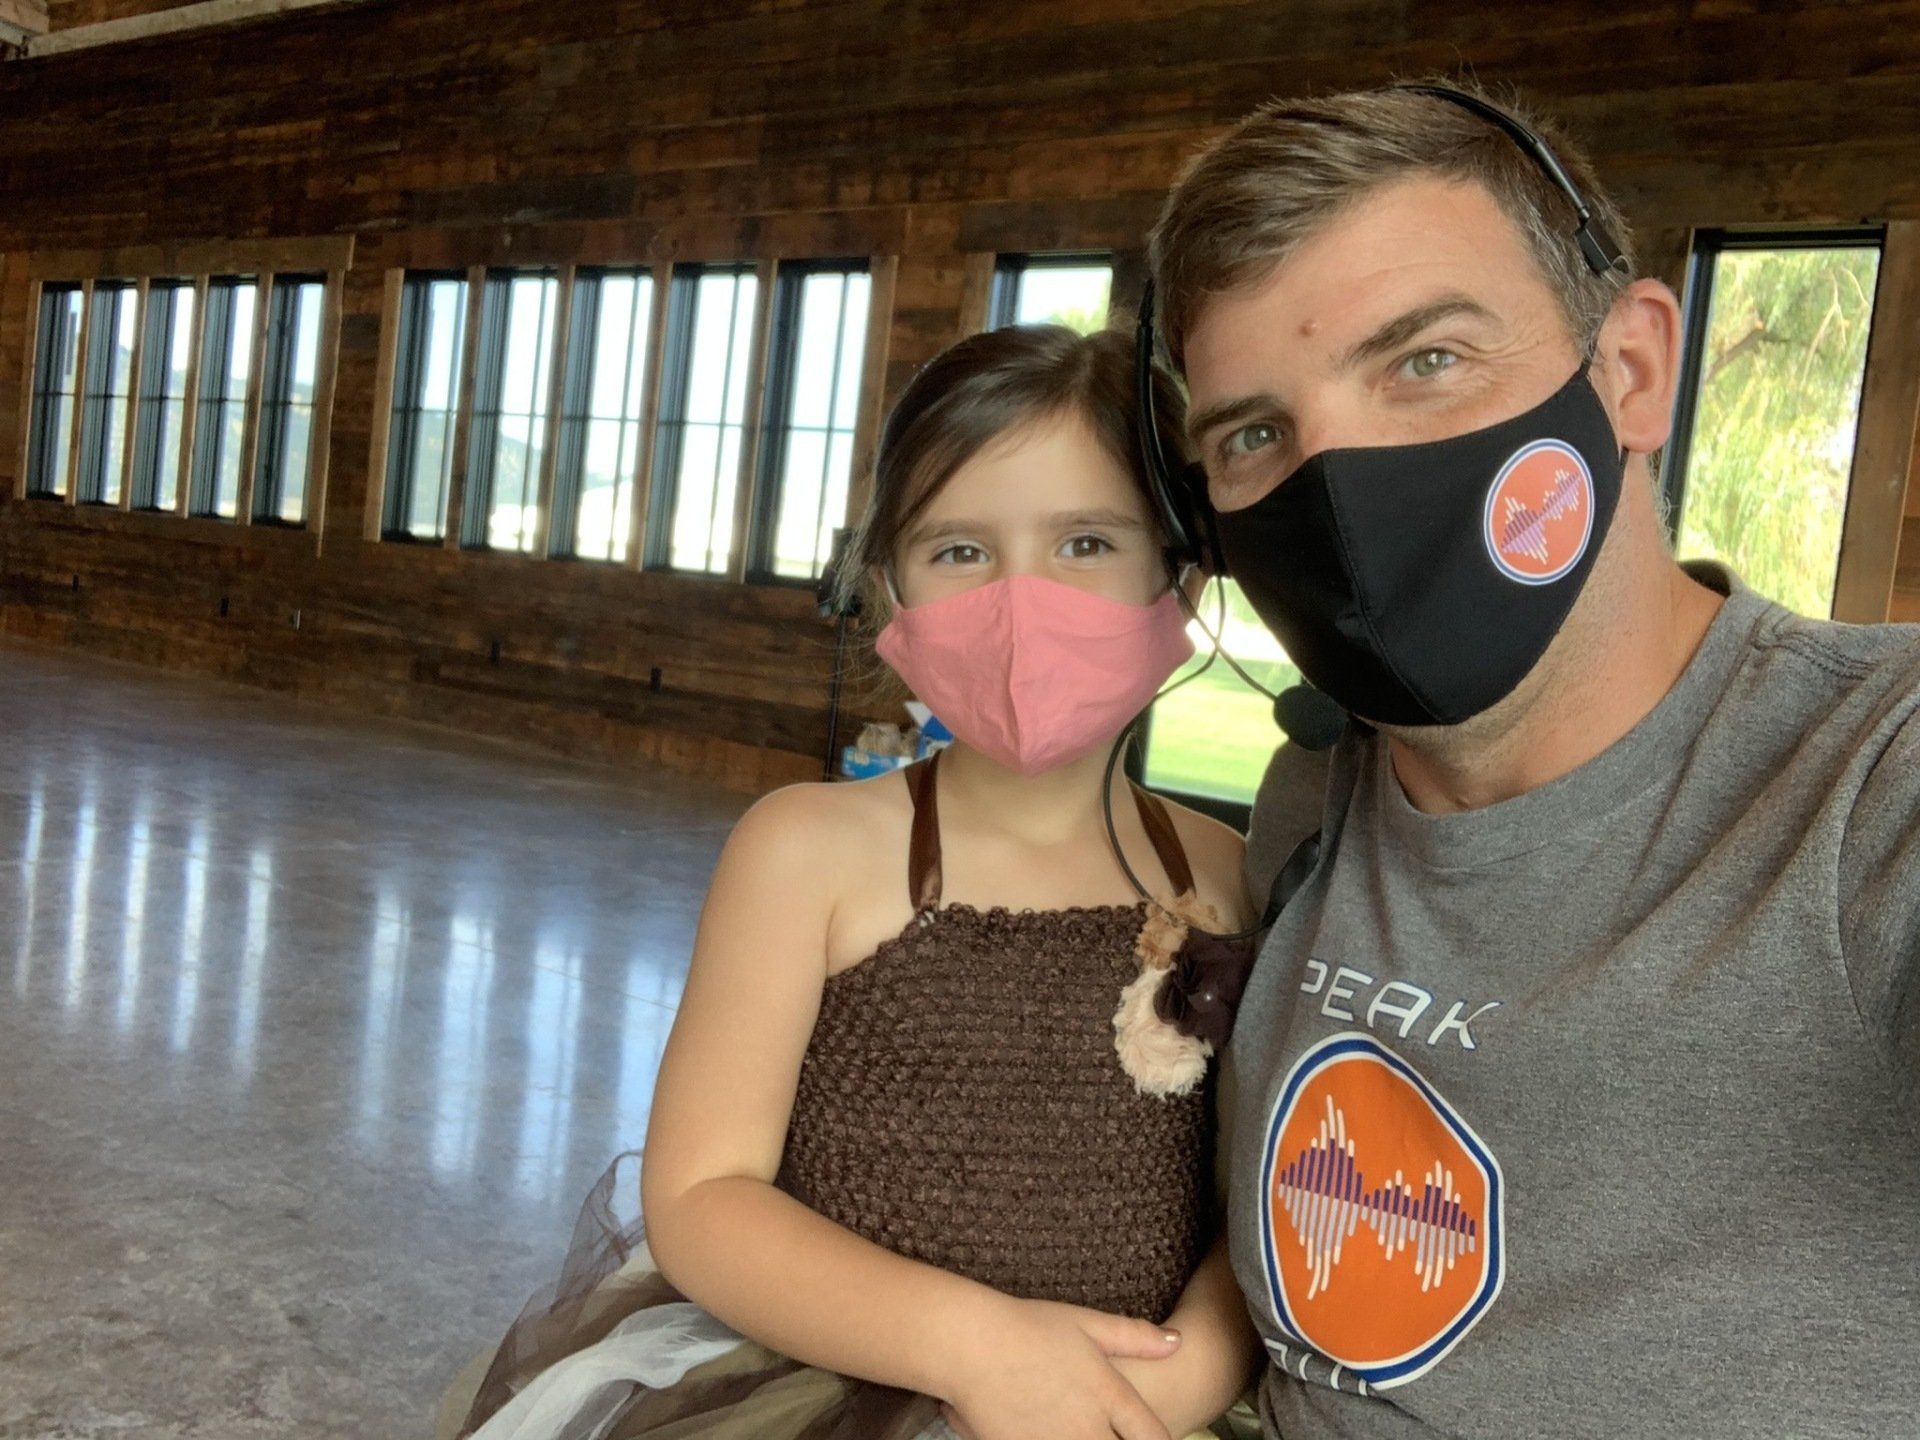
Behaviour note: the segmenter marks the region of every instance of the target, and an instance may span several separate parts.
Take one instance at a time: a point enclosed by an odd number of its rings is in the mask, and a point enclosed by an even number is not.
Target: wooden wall
[[[369,0],[258,23],[0,66],[0,495],[16,491],[30,253],[179,241],[339,235],[352,238],[322,536],[0,501],[0,623],[7,631],[605,756],[668,759],[755,789],[819,770],[831,636],[804,592],[365,541],[369,449],[384,401],[375,384],[385,270],[426,254],[569,260],[582,247],[648,261],[869,253],[899,260],[883,375],[889,396],[926,357],[978,322],[994,251],[1136,246],[1164,187],[1193,148],[1271,93],[1350,86],[1459,67],[1545,96],[1588,142],[1663,274],[1677,275],[1690,226],[1920,220],[1920,0],[1792,5],[1772,0],[1527,0],[1213,0]],[[1905,328],[1874,343],[1872,487],[1905,498],[1905,532],[1848,537],[1883,557],[1856,606],[1920,621],[1920,486],[1910,487],[1920,340],[1920,246],[1905,240],[1887,258]]]

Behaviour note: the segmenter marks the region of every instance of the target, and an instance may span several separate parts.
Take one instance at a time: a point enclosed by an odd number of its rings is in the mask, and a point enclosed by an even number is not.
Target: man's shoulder
[[[1722,703],[1756,739],[1830,740],[1834,746],[1851,748],[1870,743],[1870,736],[1920,703],[1920,625],[1891,623],[1853,624],[1798,614],[1746,588],[1737,586],[1727,602],[1747,613],[1744,651]]]

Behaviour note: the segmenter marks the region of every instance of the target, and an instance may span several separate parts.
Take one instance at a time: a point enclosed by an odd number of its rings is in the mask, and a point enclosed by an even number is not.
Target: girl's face
[[[894,580],[901,604],[915,607],[1016,574],[1049,578],[1130,604],[1151,604],[1168,585],[1162,542],[1140,488],[1077,414],[1043,417],[1003,434],[958,468],[905,532],[894,549]]]

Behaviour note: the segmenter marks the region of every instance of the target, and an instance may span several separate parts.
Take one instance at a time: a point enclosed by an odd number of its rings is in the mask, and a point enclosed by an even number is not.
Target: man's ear
[[[1678,381],[1682,332],[1681,305],[1671,289],[1659,280],[1645,278],[1632,282],[1619,296],[1598,341],[1600,372],[1596,379],[1612,413],[1621,446],[1631,453],[1650,454],[1662,447],[1671,436],[1673,403]]]

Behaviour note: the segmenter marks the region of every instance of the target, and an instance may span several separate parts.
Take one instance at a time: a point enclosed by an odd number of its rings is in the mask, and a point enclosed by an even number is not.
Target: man
[[[1575,204],[1513,136],[1457,100],[1396,88],[1267,107],[1202,154],[1171,196],[1152,245],[1162,334],[1191,391],[1189,431],[1231,570],[1305,671],[1359,720],[1315,770],[1283,749],[1255,808],[1249,879],[1260,895],[1303,832],[1321,830],[1321,858],[1266,940],[1230,1049],[1231,1240],[1236,1273],[1270,1358],[1260,1392],[1264,1431],[1288,1437],[1910,1435],[1920,1419],[1920,628],[1843,626],[1791,616],[1716,568],[1672,559],[1649,462],[1669,436],[1681,321],[1671,290],[1577,244]],[[1626,249],[1624,227],[1583,158],[1545,131],[1596,222]]]

